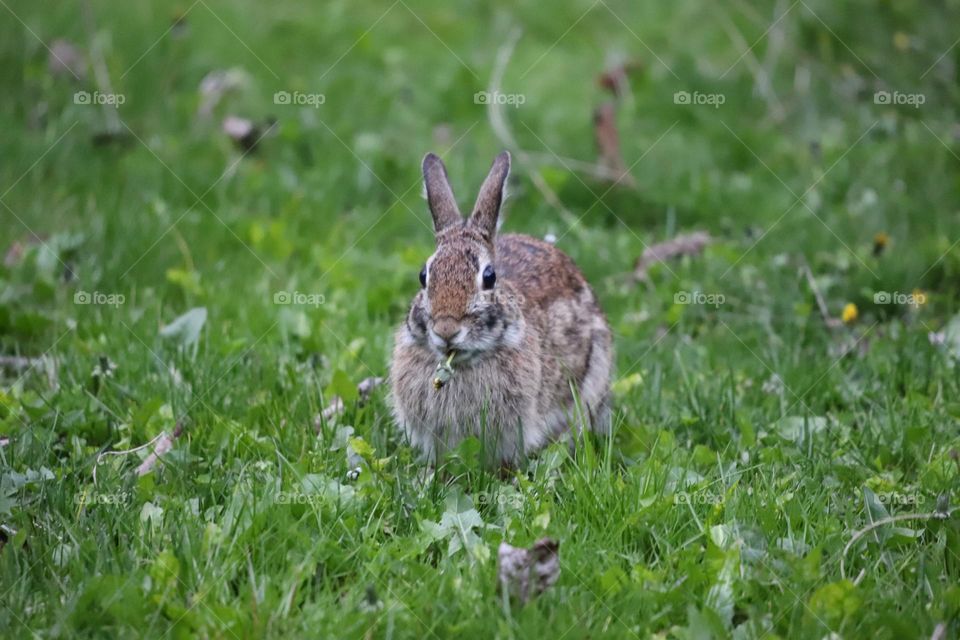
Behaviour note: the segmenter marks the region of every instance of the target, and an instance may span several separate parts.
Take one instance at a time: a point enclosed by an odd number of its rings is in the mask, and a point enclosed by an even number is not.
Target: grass
[[[956,7],[949,3],[719,3],[535,2],[261,3],[202,0],[198,3],[95,2],[57,7],[19,1],[3,4],[0,49],[3,250],[20,247],[0,269],[0,349],[5,356],[44,357],[31,369],[5,368],[0,389],[0,524],[0,635],[7,637],[536,637],[927,637],[960,632],[960,518],[945,515],[958,500],[960,273],[956,122]],[[382,386],[361,404],[353,386],[387,370],[393,328],[403,316],[433,242],[417,169],[426,150],[441,152],[464,207],[501,145],[473,94],[486,88],[500,48],[517,25],[524,32],[507,66],[502,89],[525,100],[504,110],[520,147],[543,157],[595,158],[591,112],[606,97],[595,80],[613,55],[642,62],[616,112],[622,149],[637,189],[613,188],[552,162],[516,161],[505,230],[554,236],[592,281],[617,337],[615,434],[577,449],[551,448],[507,479],[478,466],[476,442],[468,442],[429,478],[391,422]],[[560,541],[559,583],[524,608],[496,594],[496,549],[501,540],[525,547],[544,535]],[[102,144],[108,110],[74,102],[74,92],[99,90],[92,71],[52,75],[47,47],[60,37],[98,51],[121,105],[117,136]],[[700,228],[715,238],[704,254],[652,268],[649,285],[632,283],[629,273],[645,246]],[[245,79],[205,118],[198,115],[200,80],[212,70],[231,68]],[[97,458],[148,443],[181,419],[185,430],[150,475],[133,473],[149,450]],[[270,133],[245,154],[219,128],[227,114],[250,118]],[[194,307],[207,309],[197,335],[160,333]],[[831,329],[819,313],[807,266],[832,318],[854,303],[858,318]],[[274,104],[276,91],[325,95],[319,107]],[[724,96],[721,106],[675,104],[677,91]],[[876,103],[877,90],[924,96],[922,105]],[[943,514],[881,525],[844,549],[861,529],[892,515]],[[876,292],[925,296],[923,305],[876,303]],[[342,416],[316,421],[334,394],[346,399]],[[318,304],[275,305],[281,291],[302,293]],[[566,211],[548,204],[533,178],[556,192]],[[80,291],[106,304],[77,304]],[[681,304],[684,292],[710,304]],[[875,251],[878,232],[891,242]],[[770,81],[758,90],[758,67]]]

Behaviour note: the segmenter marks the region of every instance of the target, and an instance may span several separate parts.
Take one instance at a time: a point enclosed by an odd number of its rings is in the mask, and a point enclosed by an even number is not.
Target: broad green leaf
[[[332,397],[334,395],[339,396],[343,402],[347,405],[355,401],[358,397],[358,393],[357,384],[351,380],[347,374],[342,370],[338,369],[334,373],[330,384],[328,388],[328,395]]]
[[[862,601],[855,585],[848,579],[824,585],[815,591],[809,600],[808,605],[811,614],[833,628],[839,627],[845,619],[852,615],[860,608]]]
[[[781,437],[794,442],[799,442],[815,435],[825,430],[830,424],[829,418],[822,416],[785,416],[775,423],[773,428]]]
[[[454,488],[448,495],[445,504],[446,508],[438,524],[427,521],[421,523],[421,528],[435,540],[448,539],[447,555],[451,556],[465,548],[472,557],[482,561],[484,556],[490,553],[484,554],[479,549],[484,546],[482,541],[474,529],[482,528],[486,526],[469,496],[462,493],[458,488]]]

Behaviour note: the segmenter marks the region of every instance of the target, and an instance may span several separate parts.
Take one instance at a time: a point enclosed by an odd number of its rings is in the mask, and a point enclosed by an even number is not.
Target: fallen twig
[[[115,95],[105,60],[97,44],[96,35],[96,24],[92,6],[89,0],[84,0],[81,4],[81,10],[83,22],[89,42],[89,55],[94,78],[101,94]],[[107,124],[107,135],[112,136],[121,135],[123,128],[116,108],[104,103],[102,108]]]
[[[613,183],[633,187],[635,183],[623,160],[620,144],[620,139],[616,121],[616,109],[613,103],[608,102],[599,106],[594,112],[594,132],[599,154],[599,162],[602,167],[613,176]]]
[[[720,11],[720,23],[736,47],[747,52],[742,56],[753,75],[757,91],[766,101],[775,121],[782,121],[785,111],[783,106],[773,89],[768,73],[753,53],[751,48],[741,33],[726,13]]]
[[[510,129],[503,111],[497,100],[490,99],[488,103],[487,115],[494,133],[499,140],[504,145],[516,155],[522,157],[527,157],[528,154],[520,149]],[[500,91],[503,76],[514,49],[522,34],[521,29],[515,28],[509,33],[507,38],[498,50],[495,63],[488,86],[490,95]]]
[[[510,128],[502,107],[497,100],[489,100],[487,112],[492,131],[502,145],[512,152],[520,163],[528,165],[532,164],[530,154],[519,148]],[[494,95],[500,91],[503,76],[510,58],[522,32],[518,27],[511,31],[506,40],[498,51],[495,64],[488,87],[489,94]],[[535,187],[540,191],[547,203],[558,209],[564,214],[572,217],[572,213],[568,211],[554,191],[549,186],[543,178],[538,169],[534,168],[530,172],[531,179]]]
[[[172,449],[174,441],[179,437],[183,429],[182,421],[177,423],[172,434],[162,433],[152,453],[137,467],[136,472],[137,476],[141,477],[152,471],[155,466],[161,457]]]
[[[809,266],[805,260],[803,260],[801,268],[812,291],[815,297],[820,314],[826,326],[832,329],[841,327],[843,323],[840,319],[834,318],[830,315],[827,305],[816,283],[815,279]]]
[[[137,467],[136,472],[138,477],[142,476],[151,471],[161,456],[168,452],[172,447],[173,443],[181,434],[183,430],[183,420],[176,422],[172,435],[162,432],[146,443],[130,449],[113,451],[105,451],[98,454],[92,473],[94,485],[97,481],[97,469],[106,456],[122,456],[142,450],[156,444],[152,453]]]
[[[489,100],[487,104],[487,113],[491,128],[501,145],[515,155],[519,164],[527,167],[532,182],[547,203],[557,209],[571,220],[576,219],[559,198],[543,177],[538,167],[544,165],[557,166],[569,171],[584,173],[597,178],[614,181],[618,178],[616,174],[599,165],[578,160],[529,151],[521,148],[514,137],[504,110],[504,105],[498,100]],[[488,86],[489,95],[500,94],[503,77],[510,59],[522,32],[519,28],[515,28],[509,34],[507,38],[498,50],[495,63]]]
[[[938,519],[945,520],[957,509],[945,511],[936,511],[928,513],[920,513],[904,514],[882,518],[855,532],[848,543],[844,547],[841,554],[840,563],[841,577],[846,580],[845,565],[845,557],[852,546],[861,538],[868,533],[881,526],[901,521]]]

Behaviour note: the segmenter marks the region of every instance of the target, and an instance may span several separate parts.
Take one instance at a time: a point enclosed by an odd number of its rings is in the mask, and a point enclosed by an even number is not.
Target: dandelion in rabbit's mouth
[[[452,378],[454,371],[452,367],[452,362],[456,354],[456,350],[452,350],[447,353],[446,359],[441,359],[436,368],[433,383],[434,388],[438,391]]]

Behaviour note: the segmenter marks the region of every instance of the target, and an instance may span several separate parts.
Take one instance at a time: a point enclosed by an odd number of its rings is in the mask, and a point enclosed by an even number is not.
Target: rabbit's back
[[[545,416],[545,426],[553,431],[555,423],[560,430],[566,427],[573,401],[570,383],[575,383],[584,410],[589,412],[593,428],[604,432],[608,427],[609,384],[612,368],[612,338],[607,321],[589,284],[572,259],[554,245],[525,235],[507,234],[498,238],[496,246],[498,270],[519,294],[526,321],[535,327],[540,338],[540,353],[541,371],[538,401],[540,415]]]
[[[499,276],[510,282],[522,295],[524,309],[534,306],[545,309],[555,300],[579,296],[585,288],[589,290],[589,285],[571,258],[552,244],[526,235],[516,234],[504,234],[496,239],[497,268]]]

